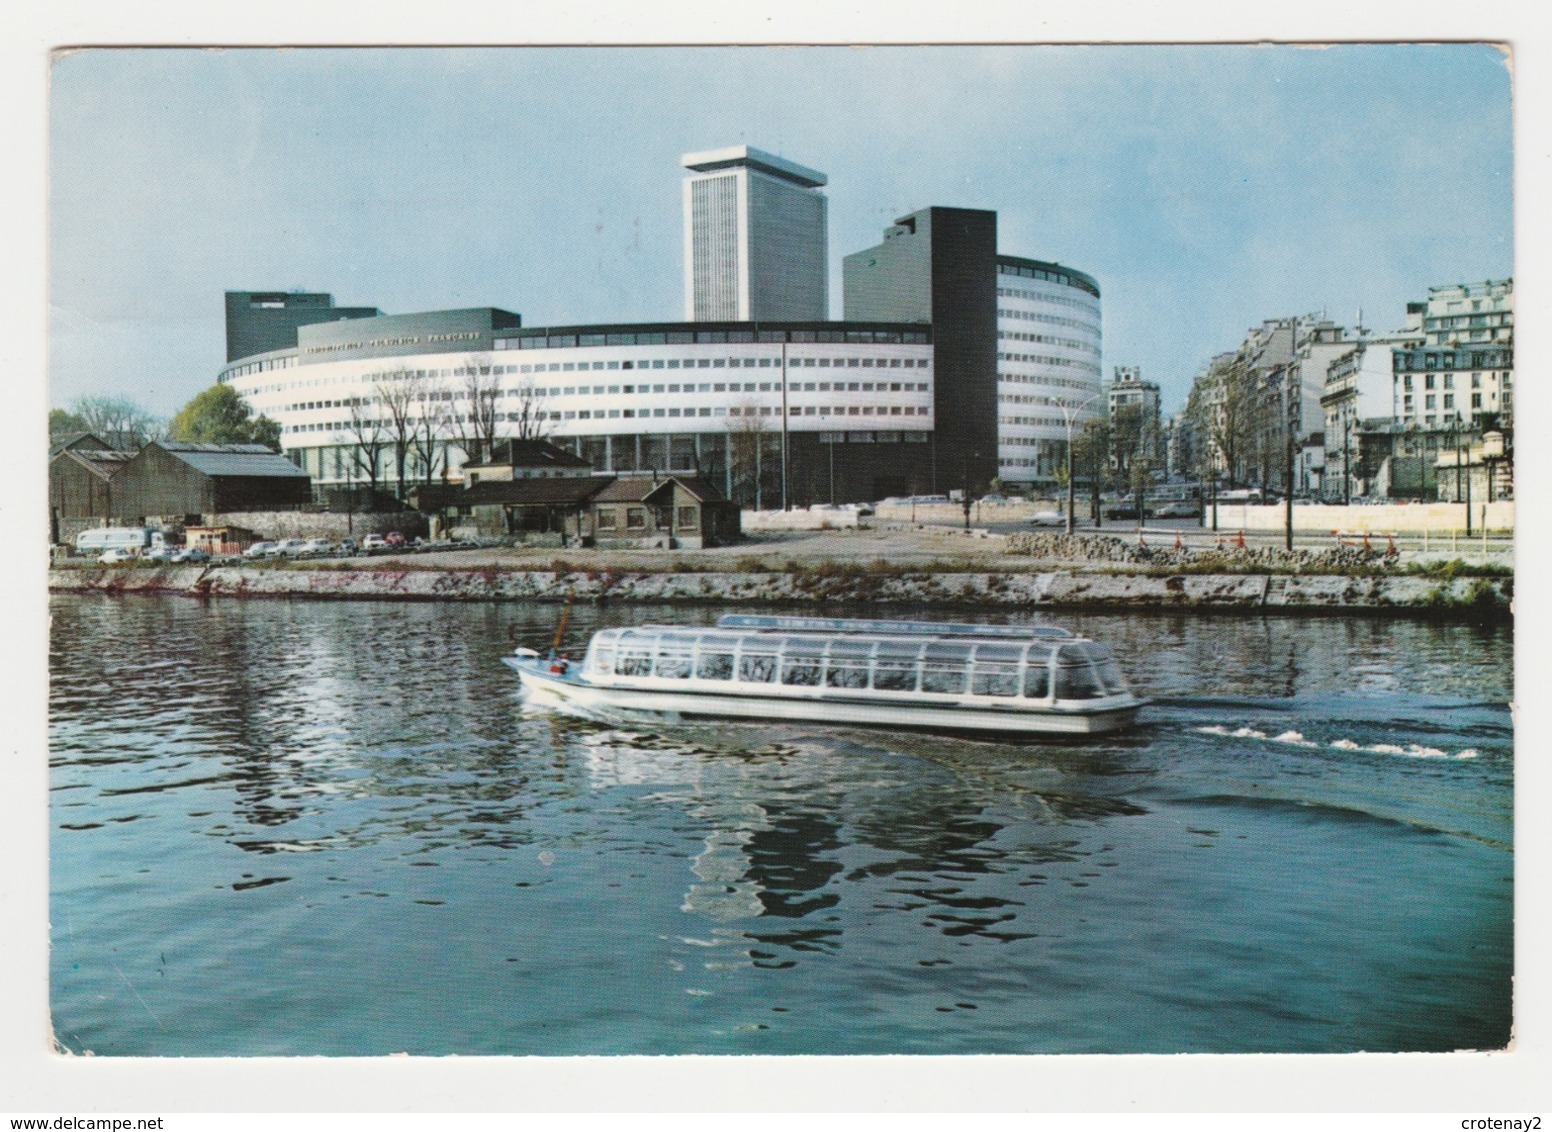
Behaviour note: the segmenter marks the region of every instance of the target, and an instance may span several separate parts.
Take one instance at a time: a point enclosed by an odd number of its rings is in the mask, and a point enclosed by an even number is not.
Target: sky
[[[520,312],[526,326],[683,318],[681,154],[736,144],[754,145],[828,174],[831,317],[841,317],[841,257],[876,243],[894,218],[931,204],[996,210],[1001,253],[1059,262],[1095,276],[1102,289],[1105,373],[1130,365],[1161,386],[1165,412],[1180,409],[1196,372],[1266,318],[1323,311],[1338,324],[1391,331],[1430,286],[1513,276],[1511,82],[1508,56],[1487,43],[1306,46],[1259,45],[213,49],[98,48],[58,54],[51,66],[49,116],[49,405],[63,407],[82,396],[124,396],[165,417],[214,381],[224,358],[223,291],[303,288],[391,314],[487,305]]]

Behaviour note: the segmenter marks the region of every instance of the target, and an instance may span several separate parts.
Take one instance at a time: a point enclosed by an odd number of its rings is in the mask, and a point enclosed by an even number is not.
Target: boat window
[[[887,658],[879,658],[875,663],[873,673],[873,687],[878,690],[905,691],[915,691],[917,687],[917,663],[915,659]]]
[[[615,660],[615,650],[611,647],[593,647],[589,659],[588,671],[592,673],[608,673],[613,671]]]
[[[965,666],[971,657],[971,646],[967,644],[939,641],[932,641],[927,644],[924,651],[924,658],[927,662],[942,665],[952,665]]]
[[[998,696],[1015,696],[1018,692],[1018,670],[1015,664],[988,663],[977,660],[973,670],[971,688],[972,694]]]
[[[865,661],[872,653],[874,643],[870,640],[846,639],[842,638],[832,641],[829,648],[829,655],[831,659],[842,658],[861,659]]]
[[[620,650],[615,667],[616,674],[624,676],[649,676],[652,668],[652,653],[649,645],[638,644],[634,643]]]
[[[1056,671],[1055,695],[1057,699],[1085,699],[1102,697],[1104,693],[1091,667],[1087,662],[1080,665],[1069,665],[1059,666]]]
[[[760,683],[766,683],[774,681],[777,670],[777,656],[773,653],[751,653],[746,651],[741,654],[738,668],[739,680]]]
[[[1057,663],[1061,665],[1086,665],[1089,659],[1089,654],[1084,644],[1069,644],[1061,646],[1058,650]]]
[[[1055,646],[1048,642],[1032,642],[1027,648],[1025,654],[1027,663],[1033,665],[1044,665],[1048,663],[1055,650]]]
[[[703,643],[695,674],[701,679],[728,680],[732,678],[733,670],[733,657],[730,652],[708,651],[705,643]]]
[[[661,648],[656,659],[655,675],[663,678],[682,679],[690,677],[692,670],[692,651],[684,648]]]
[[[994,645],[981,645],[976,648],[975,657],[978,663],[985,661],[1006,664],[1016,664],[1020,658],[1021,649],[1017,646],[996,644]]]
[[[839,658],[832,657],[827,664],[825,674],[825,682],[828,687],[859,689],[868,687],[868,667],[865,659],[859,660],[852,658]]]
[[[965,689],[967,672],[964,666],[926,663],[923,667],[921,677],[921,690],[925,692],[945,694],[962,694]]]
[[[788,685],[817,686],[820,682],[820,676],[822,667],[821,646],[810,653],[791,652],[783,655],[781,665],[781,682]]]
[[[1036,662],[1032,660],[1024,670],[1024,696],[1043,700],[1049,698],[1050,690],[1049,668],[1045,657]]]
[[[885,639],[878,642],[875,655],[878,659],[903,660],[914,663],[921,653],[922,641],[916,640]]]

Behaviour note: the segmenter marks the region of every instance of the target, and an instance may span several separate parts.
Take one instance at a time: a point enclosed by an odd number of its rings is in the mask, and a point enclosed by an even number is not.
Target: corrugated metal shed
[[[276,477],[307,478],[307,473],[286,458],[259,444],[241,444],[219,445],[176,442],[159,442],[157,446],[206,476],[215,477]]]

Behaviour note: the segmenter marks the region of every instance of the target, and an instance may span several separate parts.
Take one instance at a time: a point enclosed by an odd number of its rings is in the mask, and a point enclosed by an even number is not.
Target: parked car
[[[276,558],[297,557],[306,545],[306,540],[298,538],[289,538],[281,541],[273,545],[266,553],[266,557]]]
[[[1137,504],[1133,501],[1110,503],[1103,508],[1103,516],[1110,519],[1136,519],[1138,515]]]
[[[178,564],[201,564],[210,562],[211,556],[207,551],[197,547],[180,547],[173,552],[169,561]]]
[[[1065,527],[1067,518],[1063,512],[1050,510],[1038,511],[1030,517],[1029,522],[1036,526]]]
[[[335,545],[331,540],[324,538],[313,538],[305,541],[301,548],[296,552],[295,557],[324,557],[333,555],[335,551]]]
[[[1177,500],[1163,503],[1151,509],[1152,516],[1162,518],[1199,518],[1202,514],[1202,508],[1199,502],[1188,500]]]
[[[137,557],[131,550],[119,547],[113,547],[103,552],[98,558],[98,563],[102,565],[119,565],[133,562]]]
[[[361,552],[365,554],[380,553],[388,548],[388,544],[383,534],[373,533],[365,536],[361,544]]]
[[[144,560],[152,562],[169,562],[173,560],[173,555],[178,548],[174,546],[163,543],[144,552],[141,556]]]
[[[406,544],[406,540],[404,535],[398,531],[390,531],[384,537],[386,546],[392,549],[403,548]]]
[[[271,541],[260,541],[252,544],[244,550],[243,557],[250,559],[258,559],[266,557],[277,544]]]
[[[346,557],[355,556],[358,552],[358,546],[354,539],[350,538],[345,538],[339,543],[338,550],[338,555]]]

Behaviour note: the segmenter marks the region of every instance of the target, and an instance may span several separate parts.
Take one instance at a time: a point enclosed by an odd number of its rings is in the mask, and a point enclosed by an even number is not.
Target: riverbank
[[[682,572],[563,566],[541,570],[482,565],[457,568],[389,560],[329,567],[218,566],[55,569],[49,575],[50,592],[181,594],[195,597],[306,598],[346,600],[672,603],[794,605],[833,603],[1012,609],[1043,608],[1211,608],[1291,611],[1398,611],[1508,617],[1512,599],[1512,578],[1397,575],[1130,572],[1114,569],[1004,569],[944,571],[830,562],[772,570]]]

